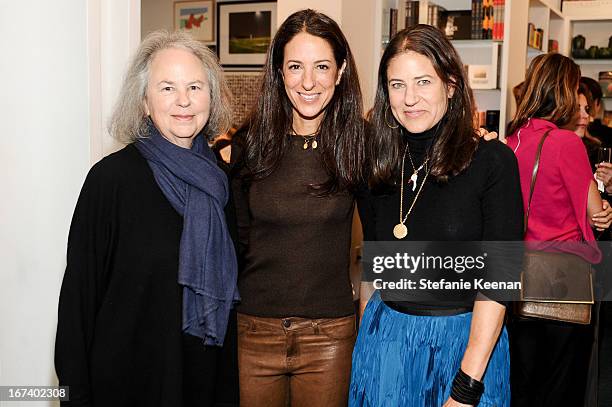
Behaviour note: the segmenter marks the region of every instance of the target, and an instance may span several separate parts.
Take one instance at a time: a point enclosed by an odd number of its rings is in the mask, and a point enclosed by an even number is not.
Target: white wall
[[[120,84],[118,72],[124,70],[129,50],[138,41],[140,33],[139,16],[140,0],[32,0],[26,1],[0,0],[0,77],[3,81],[3,91],[0,100],[0,184],[2,188],[0,203],[0,385],[57,385],[53,364],[53,351],[57,314],[58,294],[65,266],[66,240],[73,209],[84,178],[91,164],[109,151],[116,148],[104,133],[109,108]],[[10,402],[11,406],[46,406],[54,403]]]
[[[0,385],[49,385],[56,382],[52,360],[59,287],[65,265],[66,240],[69,222],[80,187],[89,165],[86,2],[79,0],[31,0],[27,2],[0,0],[0,56],[0,76],[3,82],[3,95],[0,99],[0,174],[2,193],[0,207]]]
[[[342,4],[343,0],[277,0],[277,26],[280,26],[285,19],[294,12],[307,8],[314,9],[327,15],[336,21],[342,27]]]

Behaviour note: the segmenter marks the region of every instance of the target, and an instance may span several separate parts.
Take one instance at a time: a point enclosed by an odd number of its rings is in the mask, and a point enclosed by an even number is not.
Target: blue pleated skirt
[[[449,316],[415,316],[398,312],[387,306],[376,292],[369,301],[362,320],[353,354],[352,373],[349,396],[349,406],[378,407],[441,407],[449,397],[454,376],[459,368],[468,342],[472,313]],[[491,357],[484,377],[485,391],[478,406],[503,407],[510,405],[510,386],[509,382],[510,368],[508,339],[507,332],[504,327]]]

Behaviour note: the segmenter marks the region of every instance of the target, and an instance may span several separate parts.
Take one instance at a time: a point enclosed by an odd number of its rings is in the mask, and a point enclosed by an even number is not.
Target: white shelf
[[[469,40],[451,40],[452,43],[455,48],[489,48],[494,45],[501,44],[503,41],[491,40]]]
[[[612,19],[612,0],[590,0],[588,1],[565,1],[563,4],[563,16],[568,19],[573,20],[587,21]]]
[[[575,62],[580,65],[605,65],[610,66],[611,70],[612,68],[612,59],[574,59]]]
[[[529,59],[531,59],[539,55],[546,53],[546,52],[540,49],[535,48],[530,46],[528,46],[527,49],[527,54]]]

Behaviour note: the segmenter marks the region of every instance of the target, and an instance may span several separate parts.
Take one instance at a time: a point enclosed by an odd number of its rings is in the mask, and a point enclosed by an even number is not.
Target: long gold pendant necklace
[[[393,235],[398,239],[402,239],[406,237],[408,233],[408,230],[405,224],[408,217],[411,213],[422,190],[425,184],[431,169],[427,169],[427,163],[430,157],[427,157],[421,166],[417,169],[414,168],[414,164],[411,157],[410,158],[411,164],[413,168],[413,173],[408,181],[413,183],[413,192],[416,188],[418,173],[422,168],[426,167],[426,173],[408,211],[404,217],[403,210],[404,184],[404,167],[406,154],[409,148],[407,143],[402,159],[401,172],[400,197],[399,223],[393,227]]]

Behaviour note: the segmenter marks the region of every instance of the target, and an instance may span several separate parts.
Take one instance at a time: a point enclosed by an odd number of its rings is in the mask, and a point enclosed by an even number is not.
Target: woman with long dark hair
[[[377,95],[370,119],[372,130],[367,152],[372,162],[368,191],[357,201],[364,229],[364,241],[487,241],[520,240],[523,216],[517,166],[511,151],[501,143],[480,141],[472,123],[474,102],[460,58],[451,44],[438,29],[425,25],[418,25],[398,33],[386,48],[379,66]],[[442,300],[436,302],[383,300],[378,291],[371,297],[365,309],[353,355],[352,378],[349,397],[351,406],[458,406],[462,405],[507,406],[510,394],[508,340],[503,324],[506,307],[474,291],[468,293],[465,304]]]
[[[610,226],[610,210],[608,204],[604,206],[597,189],[584,145],[573,131],[579,113],[578,94],[580,69],[572,60],[559,54],[545,54],[534,59],[530,65],[523,87],[523,96],[509,129],[508,146],[513,149],[518,160],[524,205],[530,208],[524,240],[531,242],[587,242],[571,246],[577,255],[592,263],[598,263],[602,257],[596,245],[592,227],[604,229]],[[578,406],[583,405],[593,334],[593,325],[582,325],[539,319],[516,317],[510,325],[513,406],[555,406],[559,405]],[[541,142],[542,146],[536,185],[530,200],[531,182],[536,153]]]
[[[242,256],[239,283],[242,301],[238,308],[240,393],[242,406],[286,406],[289,399],[292,406],[345,406],[347,401],[352,351],[356,334],[354,308],[349,277],[349,256],[354,199],[352,193],[362,181],[364,165],[364,122],[362,118],[362,101],[355,64],[348,44],[338,25],[327,16],[312,10],[303,10],[293,14],[280,26],[269,48],[260,95],[248,122],[234,138],[232,156],[237,174],[233,184],[238,197],[236,202]]]

